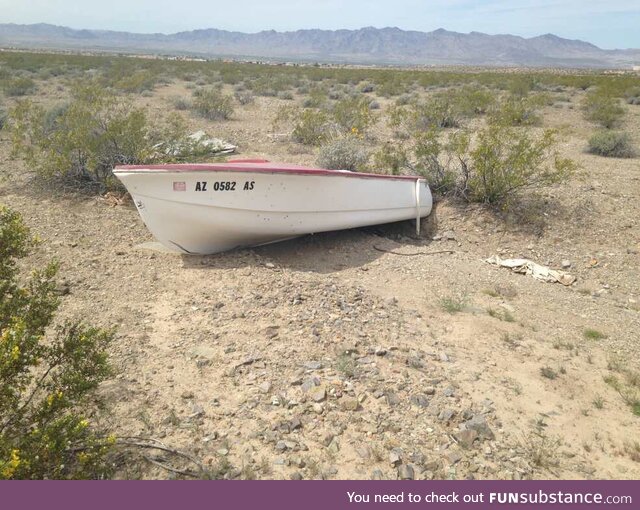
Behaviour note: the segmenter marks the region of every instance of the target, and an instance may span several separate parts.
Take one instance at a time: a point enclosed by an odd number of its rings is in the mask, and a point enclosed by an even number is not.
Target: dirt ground
[[[118,333],[110,353],[117,375],[100,389],[109,410],[96,419],[120,436],[145,436],[194,455],[216,475],[231,478],[313,478],[640,479],[640,420],[606,379],[624,366],[640,369],[640,159],[607,159],[583,152],[592,129],[578,110],[579,92],[567,103],[544,109],[544,125],[563,128],[562,153],[578,162],[582,168],[569,182],[544,191],[523,213],[500,214],[450,201],[439,201],[417,240],[409,223],[315,235],[269,246],[208,256],[182,256],[150,250],[140,245],[153,240],[132,205],[38,189],[24,163],[10,158],[8,132],[0,130],[0,202],[15,208],[45,241],[29,265],[55,257],[61,261],[62,314],[102,325],[117,325]],[[274,132],[271,122],[282,99],[258,97],[254,105],[238,106],[232,120],[214,123],[185,114],[192,126],[239,145],[240,156],[313,165],[316,155]],[[546,283],[487,264],[484,259],[494,255],[525,258],[569,272],[578,279],[573,286]],[[190,95],[183,81],[157,88],[153,96],[136,99],[153,113],[167,111],[171,97]],[[134,460],[119,466],[118,477],[167,478],[175,475],[148,463]],[[629,106],[624,127],[640,146],[640,106]],[[52,86],[37,98],[50,103],[65,93]],[[601,331],[605,338],[587,338],[586,329]],[[444,249],[455,253],[419,254]]]

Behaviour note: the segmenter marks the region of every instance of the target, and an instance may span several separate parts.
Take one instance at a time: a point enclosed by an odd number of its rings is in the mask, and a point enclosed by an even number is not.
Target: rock
[[[477,433],[479,438],[492,440],[496,437],[493,432],[487,423],[485,417],[481,415],[475,415],[472,419],[465,422],[464,425],[466,429],[475,430]]]
[[[456,413],[454,410],[448,409],[444,409],[439,413],[438,418],[440,421],[449,422],[452,420]]]
[[[411,403],[419,407],[426,407],[429,405],[429,401],[426,395],[420,394],[411,397],[410,400]]]
[[[320,385],[320,379],[316,377],[312,377],[312,378],[305,379],[302,383],[302,389],[305,393],[316,387]]]
[[[397,395],[397,394],[393,392],[387,391],[385,395],[386,396],[387,404],[392,407],[397,405],[400,404],[400,399]]]
[[[375,353],[376,356],[380,356],[381,357],[386,355],[388,350],[381,347],[378,348],[376,348]]]
[[[394,449],[390,452],[389,457],[389,461],[394,467],[399,466],[402,462],[401,454],[402,454],[401,450],[399,449]]]
[[[188,418],[194,418],[204,416],[205,412],[204,408],[201,405],[194,403],[191,408],[191,413]]]
[[[186,400],[195,398],[194,397],[194,393],[191,391],[185,391],[181,394],[181,398]]]
[[[357,398],[349,397],[342,397],[339,403],[341,408],[345,411],[356,411],[360,408],[360,404]]]
[[[262,383],[258,387],[261,393],[265,394],[270,392],[271,388],[272,387],[270,382],[268,381],[266,381]]]
[[[467,449],[472,447],[473,443],[478,436],[478,431],[471,429],[465,429],[454,434],[454,436],[457,441],[462,447]]]
[[[302,475],[299,471],[295,471],[289,476],[290,480],[303,480],[303,476]]]
[[[450,230],[449,231],[445,231],[442,235],[442,238],[445,240],[456,240],[456,236],[454,232]]]
[[[429,386],[425,388],[424,389],[424,393],[427,395],[434,395],[435,393],[435,389],[433,386]]]
[[[446,390],[443,391],[443,395],[447,397],[451,397],[455,396],[455,388],[454,388],[451,386],[448,387],[444,389]]]
[[[333,440],[335,436],[333,433],[327,432],[321,436],[320,441],[323,446],[328,447],[331,443]]]
[[[338,453],[340,449],[340,446],[338,441],[335,437],[331,442],[327,448],[328,451],[334,454]]]
[[[271,263],[272,262],[267,262],[266,264],[265,262],[265,267],[271,269],[275,268],[275,264]]]
[[[565,269],[567,269],[571,267],[572,265],[571,261],[566,259],[561,261],[561,267]]]
[[[325,400],[326,398],[326,390],[324,386],[317,386],[310,390],[308,394],[311,399],[316,402],[321,402]]]
[[[374,469],[371,474],[371,480],[382,480],[384,479],[384,475],[382,471],[379,469]]]
[[[408,464],[403,464],[398,467],[398,478],[402,480],[413,480],[415,475],[414,470],[412,466]]]
[[[322,414],[324,410],[324,409],[323,405],[318,403],[314,403],[312,407],[313,411],[317,414]]]
[[[356,447],[355,450],[359,457],[363,459],[370,459],[372,456],[372,451],[370,447],[368,446],[362,446],[360,447]]]
[[[449,464],[453,465],[459,462],[463,458],[462,454],[456,451],[450,450],[445,455],[446,460],[450,463]]]
[[[305,369],[310,370],[318,370],[322,368],[322,363],[318,361],[309,361],[311,362],[307,362],[303,365]]]

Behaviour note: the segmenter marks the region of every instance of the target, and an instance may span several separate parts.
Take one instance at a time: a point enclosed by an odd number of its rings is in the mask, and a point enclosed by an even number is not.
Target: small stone
[[[265,381],[259,385],[259,388],[260,392],[264,394],[269,393],[269,392],[271,389],[271,384],[269,381]]]
[[[326,432],[320,439],[321,444],[326,447],[328,447],[334,439],[335,435],[329,432]]]
[[[271,269],[275,268],[275,264],[271,263],[272,262],[267,262],[266,264],[265,262],[265,267]]]
[[[466,429],[474,430],[478,433],[478,437],[482,439],[487,439],[491,440],[495,438],[495,436],[492,430],[487,423],[485,417],[481,415],[476,415],[470,420],[464,423]]]
[[[356,411],[360,408],[360,404],[357,398],[349,397],[342,397],[340,400],[340,407],[345,411]]]
[[[401,451],[397,449],[395,449],[390,452],[389,457],[389,461],[394,467],[400,465],[402,461],[401,455]]]
[[[371,474],[371,479],[374,480],[382,480],[384,479],[384,475],[382,471],[379,469],[374,469]]]
[[[453,465],[459,462],[463,457],[459,452],[455,451],[448,451],[445,455],[445,457],[449,463],[449,464]]]
[[[570,260],[564,259],[566,260],[562,260],[561,263],[562,268],[566,269],[570,268],[572,264]]]
[[[299,471],[294,471],[290,476],[290,480],[303,480],[303,476],[302,475]]]
[[[431,386],[427,386],[429,387],[424,388],[424,393],[427,395],[434,395],[435,393],[435,388]]]
[[[449,230],[450,231],[446,231],[442,234],[442,238],[445,240],[456,240],[456,236],[454,232]]]
[[[305,369],[310,370],[317,370],[322,368],[322,363],[318,361],[309,361],[311,362],[307,362],[303,365]]]
[[[415,395],[410,398],[411,403],[419,407],[426,407],[429,405],[429,401],[426,395],[420,394],[419,395]]]
[[[181,394],[181,398],[186,400],[195,398],[194,397],[194,393],[190,391],[185,391]]]
[[[310,398],[316,402],[321,402],[325,400],[326,398],[326,390],[324,386],[320,386],[314,388],[309,391],[309,394]]]
[[[322,414],[324,410],[324,409],[323,405],[318,403],[314,403],[312,407],[313,411],[317,414]]]
[[[443,391],[443,395],[447,397],[453,397],[455,394],[455,388],[454,388],[451,386],[448,387],[444,389],[446,390]]]
[[[400,399],[395,392],[386,392],[386,394],[385,394],[387,402],[389,406],[395,406],[399,404],[400,403]]]
[[[457,441],[462,447],[467,449],[472,447],[473,443],[478,436],[478,431],[471,429],[465,429],[454,434],[454,436]]]
[[[376,348],[375,353],[376,356],[384,356],[387,354],[388,350],[381,347],[378,348]]]
[[[302,389],[305,393],[316,387],[320,385],[320,379],[316,377],[312,377],[312,378],[305,379],[302,383]]]
[[[449,409],[444,409],[439,413],[438,417],[439,421],[450,422],[455,415],[457,413],[453,410]]]
[[[408,464],[403,464],[398,467],[398,478],[402,480],[413,480],[415,475],[414,470],[412,466]]]

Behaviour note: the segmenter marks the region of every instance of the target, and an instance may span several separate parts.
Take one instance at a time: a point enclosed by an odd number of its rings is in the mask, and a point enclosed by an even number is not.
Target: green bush
[[[305,109],[296,115],[295,123],[292,135],[294,141],[307,145],[313,145],[318,146],[327,141],[335,130],[330,117],[327,113],[321,110]]]
[[[334,105],[331,113],[335,122],[341,129],[345,133],[350,133],[355,135],[364,134],[375,121],[375,118],[370,108],[370,99],[363,96],[350,97],[339,101]]]
[[[17,77],[4,82],[3,87],[4,93],[8,96],[12,97],[23,96],[31,94],[36,90],[36,84],[32,79],[24,77]]]
[[[114,439],[106,438],[90,426],[86,413],[91,410],[89,399],[95,397],[94,390],[110,373],[105,348],[112,339],[113,332],[89,327],[77,322],[60,326],[51,334],[53,319],[59,303],[55,290],[56,264],[52,263],[25,278],[18,273],[18,260],[28,255],[36,242],[18,214],[0,205],[0,479],[54,479],[103,478],[110,472],[106,458]]]
[[[636,153],[628,134],[620,132],[616,132],[608,130],[599,130],[589,139],[588,148],[588,152],[605,157],[624,158],[630,158],[635,157]]]
[[[553,130],[545,130],[542,136],[535,138],[525,131],[501,126],[489,126],[478,134],[475,147],[463,143],[457,149],[457,153],[465,153],[468,158],[461,160],[461,172],[463,176],[463,194],[471,201],[495,204],[500,203],[506,204],[522,189],[540,187],[564,181],[575,170],[576,164],[567,158],[561,158],[555,149],[558,134]]]
[[[520,98],[515,96],[511,96],[492,107],[489,116],[490,123],[508,126],[529,126],[539,124],[541,119],[537,112],[539,108],[539,102],[532,98]]]
[[[138,164],[149,160],[153,154],[153,134],[143,110],[132,108],[129,103],[114,96],[95,84],[74,86],[70,104],[49,112],[27,100],[19,102],[10,112],[10,122],[13,140],[13,154],[23,156],[34,168],[40,177],[59,179],[77,184],[83,183],[101,191],[120,186],[111,171],[117,164]]]
[[[633,87],[626,90],[625,93],[625,98],[627,103],[629,104],[636,105],[640,105],[640,87],[636,86],[638,87]]]
[[[317,165],[321,168],[356,171],[364,169],[369,158],[369,152],[358,138],[353,136],[348,136],[343,138],[337,139],[321,147],[319,153],[317,161]]]
[[[409,161],[407,152],[403,146],[389,142],[387,142],[386,144],[373,154],[373,172],[394,175],[400,175],[404,169],[409,168]]]
[[[224,120],[230,118],[234,111],[232,101],[232,97],[224,94],[213,87],[208,89],[201,89],[194,94],[193,108],[199,115],[209,120]]]
[[[597,90],[592,92],[587,93],[582,103],[583,112],[586,119],[599,125],[604,128],[610,129],[619,126],[626,110],[620,104],[618,98],[601,91]]]
[[[235,90],[234,96],[237,102],[242,105],[246,105],[251,104],[255,102],[255,98],[254,94],[250,91],[246,90]]]

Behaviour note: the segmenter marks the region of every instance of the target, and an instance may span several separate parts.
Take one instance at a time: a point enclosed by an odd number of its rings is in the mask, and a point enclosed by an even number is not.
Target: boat
[[[427,181],[417,176],[384,175],[338,170],[331,170],[275,163],[257,159],[202,164],[127,165],[115,167],[114,174],[128,190],[142,219],[155,238],[168,248],[186,254],[212,254],[237,248],[257,246],[309,234],[415,219],[418,233],[421,219],[431,213],[432,197]]]

